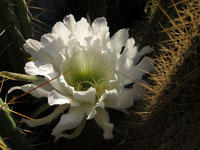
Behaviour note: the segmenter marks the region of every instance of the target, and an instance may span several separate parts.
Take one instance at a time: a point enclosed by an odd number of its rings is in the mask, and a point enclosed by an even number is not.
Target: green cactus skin
[[[27,12],[27,8],[28,8],[26,3],[25,0],[14,0],[16,5],[16,7],[15,7],[17,15],[20,21],[20,25],[23,35],[25,39],[32,38],[33,36],[32,28],[30,19]]]
[[[0,101],[0,134],[1,138],[5,138],[7,140],[4,140],[5,143],[14,150],[29,150],[30,148],[28,144],[28,142],[24,135],[18,130],[14,120],[12,117],[11,113],[9,111],[5,110],[10,108],[6,105],[5,107],[6,109],[3,109],[4,105],[4,103],[1,98]]]
[[[22,73],[24,72],[24,65],[27,59],[27,58],[24,51],[23,50],[22,46],[27,38],[29,38],[33,36],[32,30],[29,17],[28,18],[27,8],[26,4],[24,0],[1,0],[0,3],[0,31],[1,31],[7,28],[7,29],[0,37],[1,46],[4,48],[7,47],[12,41],[12,44],[7,48],[5,52],[8,54],[8,59],[10,64],[12,68],[12,71]]]
[[[0,138],[0,149],[5,150],[10,150],[1,137]]]
[[[9,4],[13,4],[11,0],[4,0],[0,2],[0,12],[1,24],[3,25],[2,29],[4,29],[7,27],[8,27],[4,34],[7,34],[8,38],[6,41],[8,44],[5,43],[4,47],[8,47],[6,46],[12,41],[14,41],[12,45],[13,46],[8,49],[6,49],[7,55],[8,53],[9,62],[10,64],[14,64],[15,65],[11,65],[13,71],[21,72],[23,71],[23,67],[25,62],[23,58],[22,51],[19,49],[22,49],[23,40],[20,36],[16,29],[21,33],[19,25],[19,21],[16,15],[16,13],[14,7],[9,5]],[[3,38],[5,37],[0,37]]]

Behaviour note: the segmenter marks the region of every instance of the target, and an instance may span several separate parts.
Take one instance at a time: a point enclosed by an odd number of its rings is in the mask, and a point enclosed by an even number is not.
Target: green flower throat
[[[108,80],[105,74],[106,74],[105,69],[99,67],[99,63],[95,61],[100,59],[94,55],[88,54],[85,50],[84,52],[80,52],[75,55],[77,56],[72,56],[72,57],[67,64],[67,69],[70,69],[70,71],[64,76],[66,81],[70,86],[74,87],[76,91],[85,91],[89,89],[91,87],[95,88],[96,90],[97,95],[100,95],[104,93],[104,92],[108,87]],[[90,56],[90,60],[89,58]]]

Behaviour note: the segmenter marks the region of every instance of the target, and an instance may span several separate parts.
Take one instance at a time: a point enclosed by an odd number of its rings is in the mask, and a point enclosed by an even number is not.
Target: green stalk
[[[21,133],[17,128],[17,127],[13,118],[12,117],[11,113],[10,113],[8,105],[4,106],[4,103],[0,97],[0,136],[5,139],[4,142],[10,147],[14,150],[29,150],[30,148],[28,144],[27,139]]]
[[[22,74],[10,72],[4,71],[0,71],[0,76],[11,80],[16,80],[20,81],[33,82],[38,81],[44,79],[42,77],[29,75],[25,74]]]

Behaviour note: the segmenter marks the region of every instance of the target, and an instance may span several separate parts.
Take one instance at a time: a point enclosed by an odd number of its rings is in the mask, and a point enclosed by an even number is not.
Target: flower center
[[[87,51],[83,50],[78,52],[68,59],[67,63],[65,64],[65,68],[71,71],[64,76],[66,81],[69,85],[74,87],[76,91],[84,91],[90,88],[90,87],[94,87],[99,95],[101,95],[108,87],[109,80],[110,76],[108,72],[109,68],[105,58],[100,54],[96,53],[92,53],[91,51]]]
[[[94,87],[101,83],[102,82],[98,82],[102,80],[103,80],[99,75],[94,73],[95,72],[83,72],[75,70],[73,71],[67,75],[66,74],[65,79],[69,85],[73,86],[76,89],[74,90],[80,91],[84,91],[90,88],[90,87]]]

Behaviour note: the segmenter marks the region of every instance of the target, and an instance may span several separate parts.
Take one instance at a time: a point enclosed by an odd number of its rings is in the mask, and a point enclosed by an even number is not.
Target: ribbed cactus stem
[[[14,3],[10,0],[4,0],[0,1],[0,10],[1,28],[3,29],[7,28],[7,29],[4,34],[6,34],[8,38],[7,40],[7,44],[2,46],[5,48],[11,43],[9,42],[13,42],[11,47],[8,49],[6,49],[6,51],[8,55],[9,63],[11,64],[12,68],[13,71],[18,72],[23,72],[23,69],[25,61],[23,60],[25,60],[24,56],[22,52],[22,46],[24,42],[22,37],[20,36],[21,30],[20,31],[19,21],[16,15],[16,13],[13,5],[10,5]],[[2,41],[4,37],[0,37],[0,41],[2,38]]]
[[[25,39],[27,39],[33,37],[33,35],[31,23],[28,13],[28,10],[27,12],[28,7],[25,0],[15,0],[16,7],[15,7],[17,15],[19,19],[22,32]]]
[[[0,3],[0,26],[1,30],[7,28],[7,29],[4,34],[0,37],[0,41],[7,41],[2,45],[4,49],[6,47],[12,42],[13,42],[10,48],[6,50],[6,51],[8,55],[9,63],[10,63],[12,67],[12,71],[20,73],[24,73],[24,64],[26,60],[27,59],[23,50],[23,48],[24,40],[33,36],[29,16],[28,18],[27,7],[25,0],[1,0]],[[7,39],[2,39],[5,38]]]
[[[21,133],[17,128],[15,122],[12,117],[11,113],[8,111],[9,109],[8,105],[4,106],[4,103],[0,97],[0,136],[5,139],[4,141],[8,146],[14,150],[29,150],[30,148],[28,144],[27,139]]]
[[[19,69],[19,67],[16,67],[18,63],[18,61],[16,57],[17,54],[14,49],[15,49],[13,43],[14,45],[14,41],[16,40],[11,40],[8,35],[7,32],[6,32],[9,27],[6,30],[6,27],[4,27],[2,19],[0,17],[0,33],[2,33],[0,37],[0,41],[1,45],[0,45],[2,52],[1,50],[1,54],[4,53],[6,53],[8,57],[8,61],[11,63],[9,63],[12,70],[12,71],[17,72],[22,72]]]

